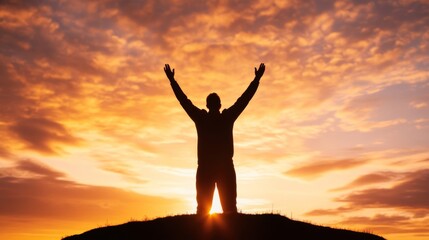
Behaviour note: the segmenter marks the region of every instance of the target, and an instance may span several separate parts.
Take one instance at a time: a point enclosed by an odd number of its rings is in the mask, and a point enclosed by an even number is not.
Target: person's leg
[[[198,167],[196,177],[196,187],[197,195],[196,197],[198,206],[197,207],[197,214],[201,214],[205,215],[209,214],[211,209],[213,196],[215,188],[215,183],[213,177],[213,175],[210,169],[205,169],[201,167]]]
[[[217,184],[219,195],[220,200],[222,207],[224,213],[235,213],[237,212],[236,201],[237,196],[236,183],[236,175],[235,170],[233,165],[229,166],[226,166],[219,175],[218,179],[217,180]]]

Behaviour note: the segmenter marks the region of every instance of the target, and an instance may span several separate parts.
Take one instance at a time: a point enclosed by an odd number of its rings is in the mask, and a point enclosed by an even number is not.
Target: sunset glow
[[[210,214],[222,213],[222,209],[218,193],[217,189],[215,189],[215,193],[213,199],[212,207],[210,211]]]
[[[300,1],[296,0],[220,1],[112,1],[0,1],[0,239],[16,240],[31,239],[56,239],[102,226],[179,214],[196,213],[195,176],[197,165],[195,126],[178,103],[163,70],[164,64],[170,64],[181,87],[196,106],[204,109],[206,96],[212,92],[218,93],[222,101],[222,109],[232,105],[253,79],[255,67],[265,62],[266,70],[255,95],[234,125],[234,163],[237,176],[237,208],[244,213],[279,213],[285,216],[322,225],[371,232],[392,240],[423,240],[429,237],[429,1],[420,0],[364,1]],[[220,213],[219,201],[214,199],[214,209]]]

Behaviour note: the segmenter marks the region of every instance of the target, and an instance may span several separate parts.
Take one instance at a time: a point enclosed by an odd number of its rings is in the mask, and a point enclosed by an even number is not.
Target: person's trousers
[[[197,205],[197,214],[209,214],[212,206],[212,202],[215,188],[217,186],[219,197],[222,207],[224,213],[237,213],[236,200],[237,195],[236,184],[236,175],[233,163],[225,165],[219,166],[198,166],[196,177]]]

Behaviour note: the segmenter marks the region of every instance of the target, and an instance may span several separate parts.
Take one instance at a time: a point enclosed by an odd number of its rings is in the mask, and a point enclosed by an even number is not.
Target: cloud
[[[4,146],[0,145],[0,157],[9,158],[13,155],[12,154],[8,149],[6,146]]]
[[[70,133],[69,133],[63,125],[54,121],[42,118],[27,118],[25,119],[20,119],[10,127],[10,130],[26,143],[29,148],[38,151],[42,153],[53,154],[58,154],[60,149],[56,146],[57,144],[68,145],[76,145],[80,142],[79,138],[75,137]]]
[[[415,219],[411,217],[406,215],[394,214],[376,214],[370,217],[364,216],[353,216],[347,217],[339,222],[337,223],[341,225],[352,226],[357,226],[382,235],[388,239],[392,238],[391,235],[400,234],[411,234],[422,237],[428,236],[427,229],[429,225],[426,218],[420,219]]]
[[[177,211],[184,204],[179,200],[153,196],[148,196],[129,191],[111,187],[94,186],[82,184],[67,180],[65,175],[39,163],[29,160],[19,162],[15,168],[11,169],[0,168],[0,189],[2,189],[2,193],[0,197],[0,216],[18,216],[24,218],[47,218],[53,221],[63,219],[78,221],[85,221],[108,218],[118,219],[125,217],[137,217],[150,215],[154,216],[158,214]]]
[[[3,28],[5,38],[2,44],[10,46],[11,55],[16,56],[10,64],[15,73],[9,73],[12,82],[16,85],[23,82],[7,105],[22,112],[26,109],[43,117],[54,119],[67,110],[86,117],[88,107],[94,111],[121,115],[125,112],[139,113],[134,107],[142,102],[137,100],[144,94],[146,101],[158,101],[146,95],[154,93],[163,96],[168,93],[159,82],[163,77],[161,69],[165,59],[177,62],[177,69],[183,69],[182,79],[206,79],[202,81],[193,82],[190,95],[208,88],[230,90],[225,98],[235,100],[235,88],[243,85],[233,81],[213,81],[213,75],[218,79],[239,79],[243,78],[239,67],[230,62],[241,62],[241,66],[252,66],[263,60],[268,61],[272,74],[268,70],[266,86],[270,86],[269,101],[274,110],[291,109],[297,112],[304,112],[319,108],[323,102],[331,98],[340,88],[347,87],[356,76],[355,72],[361,74],[357,80],[370,81],[373,64],[364,63],[366,57],[361,57],[363,62],[356,64],[358,56],[383,43],[377,37],[377,23],[386,21],[377,13],[386,14],[383,6],[395,12],[410,8],[419,16],[424,16],[420,8],[405,4],[400,8],[389,3],[369,4],[318,1],[281,3],[276,1],[268,2],[227,1],[223,2],[161,2],[157,1],[125,2],[106,1],[89,4],[75,0],[73,3],[51,4],[47,3],[29,4],[8,2],[3,5],[5,24]],[[398,121],[386,121],[380,124],[370,125],[365,128],[376,128],[398,124]],[[407,13],[402,15],[406,24],[415,24],[413,16]],[[386,33],[393,28],[397,24],[387,24],[382,26]],[[39,99],[26,97],[37,94],[29,89],[46,89],[37,93]],[[358,29],[368,29],[354,32],[356,22],[360,24]],[[151,113],[146,112],[133,118],[141,118]],[[389,17],[388,22],[397,21],[402,23],[399,19]],[[27,50],[14,43],[29,46]],[[371,34],[352,35],[363,31]],[[336,42],[348,42],[338,46]],[[363,45],[360,40],[369,40]],[[60,96],[53,101],[51,96]],[[278,73],[289,73],[285,77]],[[122,117],[132,117],[130,113]],[[55,113],[54,117],[45,115]],[[51,104],[42,103],[49,100]]]
[[[379,111],[382,111],[387,104],[392,104],[393,102],[388,101],[388,97],[384,96],[385,91],[381,91],[376,93],[363,95],[352,99],[348,102],[341,109],[336,112],[336,117],[341,120],[340,127],[346,131],[357,131],[368,132],[376,129],[389,127],[408,122],[403,116],[404,115],[393,116],[387,119],[386,116],[380,117]]]
[[[369,161],[362,159],[352,159],[330,160],[319,160],[315,159],[310,163],[304,164],[301,166],[297,166],[284,172],[285,175],[297,177],[307,179],[313,179],[321,176],[322,175],[332,171],[344,170],[353,168],[367,163]]]
[[[400,174],[392,172],[377,172],[375,173],[367,174],[359,177],[342,187],[337,188],[330,190],[333,191],[339,191],[351,189],[355,189],[359,187],[365,186],[378,183],[384,183],[392,181],[397,179],[404,175],[405,174]]]
[[[35,175],[36,177],[40,177],[50,179],[52,180],[59,179],[66,177],[66,175],[65,174],[51,169],[45,165],[40,164],[30,160],[22,160],[17,163],[16,169],[13,171],[18,171],[27,173],[31,175]]]
[[[58,239],[67,235],[76,234],[104,224],[118,224],[132,220],[139,220],[172,214],[176,214],[187,207],[186,203],[179,199],[164,197],[145,195],[119,188],[87,185],[68,180],[66,175],[38,162],[31,160],[19,161],[15,167],[5,168],[0,168],[0,223],[2,227],[1,235],[9,239],[22,235],[33,237],[47,236]]]
[[[132,166],[131,166],[124,161],[123,158],[127,158],[119,155],[115,155],[115,153],[112,153],[107,156],[101,156],[100,154],[96,154],[95,158],[99,159],[100,164],[100,168],[106,171],[112,172],[120,175],[126,180],[134,183],[143,184],[147,182],[147,180],[142,180],[140,177],[141,174],[137,173],[136,171],[132,170]]]
[[[337,207],[339,208],[329,209],[316,209],[305,213],[306,216],[327,216],[338,215],[347,212],[353,211],[355,209],[348,207]]]
[[[304,215],[311,216],[336,216],[337,224],[348,227],[352,226],[370,230],[382,235],[387,238],[392,238],[396,234],[411,234],[425,236],[427,235],[428,221],[429,214],[428,207],[429,204],[427,183],[429,179],[429,169],[424,169],[411,172],[379,172],[362,176],[346,186],[350,192],[333,200],[344,204],[336,208],[328,209],[316,209],[308,212]],[[370,184],[387,182],[394,186],[382,188],[382,187],[372,188]],[[351,186],[365,188],[361,190],[355,190]],[[363,215],[359,212],[368,211]]]
[[[387,208],[402,208],[413,211],[421,210],[426,211],[429,207],[429,190],[426,183],[429,181],[429,169],[423,169],[410,173],[408,173],[406,179],[402,182],[390,188],[371,188],[351,193],[343,197],[337,199],[337,201],[347,203],[358,208],[372,208],[376,207]]]
[[[427,187],[427,182],[429,179],[429,169],[423,169],[412,172],[401,172],[397,173],[389,172],[382,172],[361,176],[345,187],[359,186],[363,187],[370,184],[396,180],[391,187],[365,188],[361,190],[355,190],[334,199],[335,202],[346,203],[343,206],[332,209],[320,209],[309,211],[307,215],[317,216],[318,215],[334,215],[346,212],[354,212],[362,209],[379,208],[403,210],[414,214],[415,219],[429,215],[428,209],[429,203],[428,199],[429,191]]]
[[[356,216],[352,217],[349,217],[345,219],[340,222],[342,224],[364,224],[371,225],[369,224],[380,225],[392,225],[405,224],[411,218],[407,216],[397,215],[376,214],[375,216],[371,217],[360,217]]]
[[[427,101],[423,102],[412,101],[411,103],[410,101],[410,106],[417,109],[423,108],[427,107]]]

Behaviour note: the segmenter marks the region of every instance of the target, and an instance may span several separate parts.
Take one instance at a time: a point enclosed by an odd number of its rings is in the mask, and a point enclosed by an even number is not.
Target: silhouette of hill
[[[80,234],[63,238],[63,240],[116,240],[125,239],[130,240],[139,239],[274,239],[315,240],[319,239],[324,240],[382,240],[385,238],[369,233],[353,231],[320,226],[293,220],[277,214],[217,214],[204,217],[196,215],[180,215],[167,217],[146,221],[134,221],[119,225],[96,228]]]

